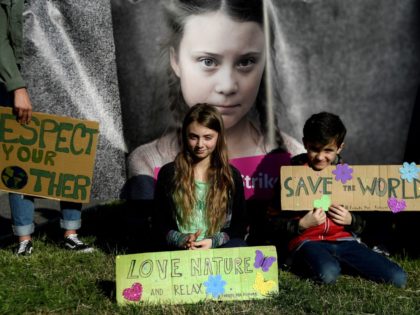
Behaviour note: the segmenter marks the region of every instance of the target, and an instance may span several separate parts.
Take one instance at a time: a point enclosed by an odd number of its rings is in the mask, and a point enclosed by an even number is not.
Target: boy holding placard
[[[337,203],[332,203],[325,212],[322,208],[314,208],[301,217],[290,219],[271,218],[271,223],[281,230],[286,231],[291,238],[288,247],[291,263],[291,270],[300,276],[311,279],[320,283],[334,283],[340,274],[342,270],[352,273],[376,282],[390,283],[397,287],[404,287],[406,283],[406,275],[402,268],[385,257],[373,251],[355,237],[364,229],[364,223],[361,218]],[[335,165],[342,162],[339,154],[343,148],[346,129],[340,118],[336,115],[330,113],[322,112],[310,117],[305,123],[303,131],[303,142],[307,153],[296,156],[292,160],[292,165],[307,165],[316,171],[320,171],[331,165]]]

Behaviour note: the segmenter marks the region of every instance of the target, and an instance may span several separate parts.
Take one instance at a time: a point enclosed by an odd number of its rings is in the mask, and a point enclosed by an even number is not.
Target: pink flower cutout
[[[336,169],[331,172],[335,175],[336,175],[335,178],[336,181],[341,181],[343,185],[344,184],[349,180],[353,178],[352,177],[353,169],[346,163],[344,164],[338,164],[336,165]]]
[[[133,301],[140,301],[142,294],[143,288],[141,284],[141,283],[136,282],[129,288],[124,289],[123,292],[123,296],[126,300]]]
[[[396,213],[401,212],[406,209],[406,203],[404,199],[399,199],[392,197],[390,198],[389,198],[387,203],[390,210],[394,213]]]

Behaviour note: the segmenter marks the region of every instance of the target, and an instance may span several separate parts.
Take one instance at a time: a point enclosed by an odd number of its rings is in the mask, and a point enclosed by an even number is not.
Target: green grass
[[[139,314],[294,314],[420,314],[420,260],[401,258],[397,260],[408,273],[408,285],[406,289],[398,289],[388,285],[382,285],[361,279],[347,276],[340,277],[336,285],[320,286],[308,281],[299,279],[288,272],[280,271],[279,277],[280,291],[278,295],[264,301],[228,302],[209,302],[190,305],[161,306],[157,305],[147,305],[119,307],[115,301],[115,256],[123,252],[107,253],[99,249],[93,254],[72,253],[61,249],[57,244],[47,241],[47,237],[43,233],[34,239],[34,254],[29,257],[15,257],[10,246],[0,250],[0,314],[20,314],[24,313],[47,314]],[[94,242],[92,237],[87,241]]]

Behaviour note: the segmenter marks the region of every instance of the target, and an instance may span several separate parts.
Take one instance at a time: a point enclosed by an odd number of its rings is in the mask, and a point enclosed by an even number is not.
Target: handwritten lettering
[[[370,180],[372,181],[362,181],[362,179],[358,177],[357,180],[360,189],[363,195],[368,194],[372,195],[383,196],[387,195],[389,199],[390,197],[408,199],[415,199],[420,198],[420,193],[418,187],[420,184],[420,180],[414,179],[412,183],[406,181],[399,178],[387,178],[375,177]],[[399,188],[401,189],[399,194]]]
[[[62,197],[74,199],[78,199],[85,200],[88,196],[87,189],[91,184],[90,178],[86,176],[82,175],[77,175],[61,173],[59,174],[45,170],[30,168],[30,174],[35,177],[35,183],[33,189],[34,193],[45,191],[44,187],[48,187],[47,190],[48,196],[55,197]]]
[[[318,193],[318,188],[322,185],[321,193],[326,195],[331,194],[332,178],[330,177],[319,177],[317,181],[314,183],[311,176],[295,178],[295,180],[291,177],[286,178],[284,182],[284,187],[287,191],[286,197],[296,196],[300,196],[303,192],[307,197],[310,193],[308,187],[309,187],[312,194]],[[294,182],[297,182],[295,190],[292,186]]]
[[[0,142],[4,143],[17,144],[25,146],[33,146],[41,149],[45,149],[47,140],[54,144],[54,149],[56,152],[69,153],[76,155],[84,154],[91,155],[94,136],[98,133],[98,130],[87,127],[84,123],[79,123],[59,122],[50,118],[39,119],[36,117],[32,117],[32,123],[28,125],[16,125],[14,114],[0,113]],[[25,151],[20,153],[25,158],[24,154],[29,154]]]

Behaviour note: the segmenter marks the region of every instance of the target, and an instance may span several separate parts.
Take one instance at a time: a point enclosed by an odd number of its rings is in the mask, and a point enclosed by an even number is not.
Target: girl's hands
[[[331,220],[335,223],[339,225],[350,225],[352,222],[352,216],[350,212],[345,208],[343,206],[339,205],[332,204],[329,208],[328,215]]]
[[[192,234],[189,234],[185,242],[184,247],[186,249],[191,249],[192,245],[197,239],[201,233],[201,230],[198,230],[198,231]]]
[[[191,247],[189,248],[192,250],[209,249],[212,247],[212,239],[204,239],[198,242],[193,242]]]
[[[212,246],[212,239],[204,239],[200,241],[196,241],[200,234],[201,234],[201,230],[199,230],[195,233],[189,234],[185,242],[184,247],[186,249],[195,250],[206,249],[210,249]]]

